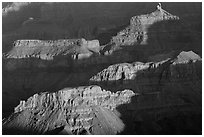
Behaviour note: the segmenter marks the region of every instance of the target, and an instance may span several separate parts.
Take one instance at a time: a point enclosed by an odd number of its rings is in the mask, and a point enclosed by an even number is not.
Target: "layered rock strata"
[[[98,40],[87,41],[84,39],[68,39],[66,40],[58,40],[54,41],[50,40],[49,41],[41,40],[18,40],[14,42],[14,48],[5,56],[8,58],[19,58],[17,59],[26,58],[31,58],[29,57],[38,58],[44,60],[53,60],[53,59],[55,56],[64,55],[64,56],[69,54],[74,56],[72,57],[75,58],[79,58],[79,59],[87,56],[88,57],[92,54],[94,54],[91,52],[96,52],[96,53],[100,51],[100,45]]]

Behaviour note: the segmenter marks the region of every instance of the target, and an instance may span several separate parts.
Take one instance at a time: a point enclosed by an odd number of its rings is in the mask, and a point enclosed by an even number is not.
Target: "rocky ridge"
[[[163,100],[163,104],[167,104],[171,106],[177,102],[176,105],[179,101],[182,105],[187,100],[196,106],[200,106],[202,101],[200,97],[201,93],[201,76],[202,72],[201,67],[201,58],[191,51],[187,52],[181,52],[176,56],[169,58],[164,59],[163,61],[157,62],[153,62],[143,63],[139,62],[127,63],[112,65],[98,73],[90,78],[90,84],[96,84],[106,88],[112,91],[115,91],[125,89],[130,89],[136,92],[150,97],[145,103],[138,101],[137,103],[141,105],[141,108],[145,107],[144,104],[148,102],[148,100],[155,99],[156,101]],[[155,106],[159,107],[160,103],[158,102]]]
[[[186,52],[184,51],[183,51],[177,55],[175,59],[170,53],[165,56],[163,53],[163,56],[164,56],[163,60],[159,62],[149,62],[145,63],[139,62],[129,63],[115,64],[110,66],[97,74],[91,78],[89,79],[92,81],[107,81],[126,80],[133,80],[138,75],[136,74],[146,70],[151,71],[151,69],[156,69],[163,66],[163,67],[167,67],[165,69],[169,68],[168,67],[173,71],[176,65],[182,64],[186,64],[185,68],[189,66],[187,64],[198,62],[202,63],[201,62],[201,60],[200,56],[191,51]],[[152,57],[151,58],[152,61],[157,60],[157,59],[158,57],[161,58],[162,56],[160,55],[156,55],[158,56],[157,58],[156,56]],[[172,72],[170,73],[173,77],[174,74],[176,77],[180,77]],[[181,72],[181,75],[186,74],[188,73],[185,73]],[[180,70],[176,70],[173,72],[178,71],[182,71]],[[192,71],[194,70],[190,70],[188,71]]]

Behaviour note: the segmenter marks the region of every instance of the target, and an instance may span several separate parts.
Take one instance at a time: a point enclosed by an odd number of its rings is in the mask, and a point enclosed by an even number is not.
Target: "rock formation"
[[[137,16],[132,17],[130,21],[130,25],[123,30],[117,33],[117,35],[112,38],[111,43],[113,43],[112,51],[113,49],[114,51],[116,47],[117,50],[117,46],[123,45],[121,46],[136,45],[143,45],[147,44],[148,38],[149,28],[154,24],[158,22],[175,20],[179,20],[179,17],[171,14],[164,10],[160,8],[153,12],[149,14]]]
[[[14,48],[6,55],[8,59],[9,58],[19,58],[17,59],[33,57],[34,58],[39,58],[43,60],[54,60],[52,59],[56,56],[63,55],[71,55],[86,54],[86,53],[90,55],[89,56],[93,53],[91,52],[99,52],[100,48],[99,41],[95,40],[91,41],[87,41],[84,39],[69,39],[65,40],[58,40],[54,41],[48,40],[50,41],[34,40],[18,40],[14,42]]]
[[[171,53],[159,55],[150,58],[153,62],[142,63],[142,62],[127,63],[117,64],[112,65],[98,73],[90,78],[90,83],[103,83],[102,85],[106,84],[106,83],[111,87],[115,87],[117,88],[121,86],[125,85],[126,88],[129,88],[137,90],[138,86],[145,84],[152,84],[149,88],[151,91],[157,88],[160,84],[169,82],[167,83],[178,81],[200,80],[201,74],[201,69],[200,71],[201,63],[201,59],[198,55],[191,51],[187,52],[181,51],[176,57],[175,55]],[[162,59],[162,61],[156,62],[155,61],[159,59],[158,58]],[[148,91],[148,89],[144,90],[144,86],[141,91]],[[118,86],[112,86],[116,84]]]
[[[63,133],[64,134],[115,134],[122,131],[125,125],[120,119],[118,113],[116,113],[116,107],[122,104],[130,102],[131,97],[135,95],[131,90],[118,91],[117,93],[111,93],[110,91],[106,91],[102,89],[98,86],[91,86],[87,87],[66,88],[59,91],[55,93],[49,93],[45,92],[40,94],[36,94],[31,97],[26,101],[21,101],[19,105],[15,109],[14,113],[7,119],[4,120],[3,123],[4,132],[10,133],[11,130],[18,131],[22,130],[26,133],[33,134],[53,134],[51,133],[59,134]],[[57,131],[58,128],[62,130]]]

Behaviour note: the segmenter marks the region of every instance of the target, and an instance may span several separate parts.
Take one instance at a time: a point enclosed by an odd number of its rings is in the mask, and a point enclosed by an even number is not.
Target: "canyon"
[[[2,71],[3,133],[4,134],[109,134],[202,134],[202,51],[200,50],[202,46],[201,34],[193,28],[195,24],[191,23],[191,27],[186,25],[182,17],[169,13],[161,7],[157,7],[156,10],[148,14],[137,15],[130,17],[129,24],[119,30],[113,35],[105,42],[97,39],[102,33],[96,37],[86,34],[84,38],[79,35],[79,38],[59,39],[31,39],[27,38],[15,40],[11,45],[3,50]],[[50,13],[45,15],[46,12],[52,12],[52,8],[57,8],[51,4],[47,7],[43,7],[42,17],[47,20],[53,18]],[[23,28],[35,23],[31,19],[23,23]],[[3,38],[5,43],[9,44],[8,35],[4,35]],[[58,13],[52,15],[58,17],[58,22],[62,19]],[[6,18],[11,11],[4,9]]]

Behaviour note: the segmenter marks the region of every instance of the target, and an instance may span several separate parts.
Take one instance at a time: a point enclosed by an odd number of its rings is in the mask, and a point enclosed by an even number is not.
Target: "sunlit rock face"
[[[79,54],[83,54],[87,53],[91,54],[91,50],[93,52],[99,52],[100,48],[99,41],[95,40],[91,41],[87,41],[84,39],[69,39],[65,40],[48,41],[36,40],[18,40],[14,42],[14,47],[11,51],[6,54],[7,58],[17,58],[17,59],[33,57],[34,58],[38,58],[44,60],[53,60],[54,56],[65,55],[63,56],[68,55]]]
[[[129,53],[131,53],[131,50],[140,56],[144,58],[147,56],[151,56],[166,51],[170,52],[172,50],[181,50],[179,49],[188,50],[193,50],[201,56],[200,52],[197,48],[201,46],[200,40],[201,36],[198,32],[193,32],[191,28],[185,24],[183,19],[164,10],[164,9],[160,8],[153,12],[152,13],[134,16],[130,19],[129,25],[112,37],[111,42],[106,45],[103,49],[103,53],[106,55],[114,53],[114,50],[118,52],[123,51],[130,49]],[[143,56],[138,54],[143,53]]]
[[[43,68],[47,67],[52,66],[56,67],[59,66],[69,67],[74,65],[73,62],[74,60],[78,61],[79,60],[86,59],[93,55],[94,54],[99,54],[100,49],[100,45],[98,40],[87,41],[84,39],[68,39],[66,40],[58,40],[54,41],[50,40],[49,41],[37,40],[18,40],[14,42],[14,48],[6,54],[5,53],[6,64],[6,68],[9,70],[14,70],[18,68],[32,68],[33,65],[36,68]]]
[[[89,87],[66,88],[54,93],[50,93],[44,92],[45,93],[36,94],[29,98],[25,101],[21,101],[19,105],[14,109],[14,113],[8,118],[3,120],[3,126],[4,132],[8,132],[12,130],[14,134],[18,133],[41,134],[99,134],[116,134],[122,131],[125,125],[119,117],[119,113],[116,111],[116,107],[122,104],[129,103],[132,97],[136,94],[130,90],[119,91],[116,93],[112,93],[103,89],[98,86],[87,86]]]
[[[179,17],[171,14],[164,10],[160,7],[160,8],[153,12],[149,14],[146,14],[137,16],[133,16],[130,20],[130,25],[128,26],[124,29],[118,32],[117,35],[112,37],[111,42],[105,47],[110,47],[105,50],[104,51],[105,54],[109,54],[116,50],[119,50],[121,46],[137,46],[138,51],[140,49],[139,45],[142,46],[142,45],[147,46],[150,51],[150,49],[154,50],[156,49],[153,49],[154,44],[158,44],[157,45],[157,50],[161,50],[160,46],[164,41],[161,39],[159,39],[160,35],[165,35],[166,37],[176,35],[175,30],[169,29],[168,31],[168,27],[169,28],[175,24],[179,19]],[[158,23],[162,23],[164,22],[162,30],[158,29],[155,29],[154,26],[162,26]],[[142,47],[143,53],[146,49],[146,47]],[[169,25],[165,25],[165,21],[166,23],[170,22]],[[173,32],[175,34],[169,34]],[[156,43],[155,42],[151,41],[156,41]]]
[[[137,16],[132,17],[130,21],[130,25],[123,30],[118,33],[117,36],[113,37],[112,42],[113,42],[119,45],[130,45],[147,44],[148,34],[148,29],[155,23],[163,21],[174,20],[179,20],[179,16],[175,16],[162,9],[157,9],[157,10],[149,14]]]

